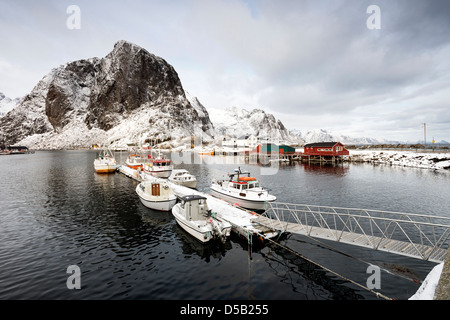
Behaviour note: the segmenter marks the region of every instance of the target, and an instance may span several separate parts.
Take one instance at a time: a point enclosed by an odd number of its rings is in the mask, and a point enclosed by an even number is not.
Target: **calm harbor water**
[[[94,151],[41,151],[34,154],[0,157],[0,299],[84,299],[253,300],[291,300],[378,299],[374,294],[312,264],[292,253],[273,245],[249,249],[246,241],[234,236],[224,245],[201,245],[179,228],[171,214],[152,211],[141,204],[135,192],[137,182],[119,173],[107,175],[96,174],[93,167]],[[265,175],[264,168],[254,164],[240,164],[241,168],[251,172],[283,202],[385,210],[449,216],[450,198],[450,174],[410,168],[348,164],[336,166],[306,165],[298,163],[292,165],[281,164],[275,175]],[[368,263],[373,263],[391,272],[382,271],[380,292],[391,298],[408,299],[421,285],[411,279],[422,280],[436,264],[415,259],[337,243],[318,241],[298,235],[289,235],[279,242],[308,258],[364,286],[369,276],[367,272]],[[221,161],[217,159],[200,164],[180,164],[175,167],[187,169],[199,179],[198,189],[209,193],[209,182],[214,178],[220,178],[238,166],[233,160]],[[67,267],[77,265],[81,272],[81,290],[69,290],[66,284],[68,278]],[[125,161],[126,153],[116,153],[116,158]]]

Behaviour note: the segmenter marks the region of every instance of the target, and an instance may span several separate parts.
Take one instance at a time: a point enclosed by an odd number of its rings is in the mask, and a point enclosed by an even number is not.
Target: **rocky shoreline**
[[[378,164],[385,165],[409,167],[438,170],[450,170],[450,152],[442,153],[438,153],[430,152],[424,153],[412,151],[393,151],[389,150],[379,151],[370,151],[366,150],[362,151],[358,150],[351,150],[349,156],[344,160],[349,162]]]

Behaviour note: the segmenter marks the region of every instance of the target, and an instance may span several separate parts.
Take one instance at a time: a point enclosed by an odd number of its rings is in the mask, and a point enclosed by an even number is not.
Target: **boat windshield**
[[[248,188],[250,189],[254,188],[258,188],[259,186],[259,182],[250,182],[252,183],[248,183]]]

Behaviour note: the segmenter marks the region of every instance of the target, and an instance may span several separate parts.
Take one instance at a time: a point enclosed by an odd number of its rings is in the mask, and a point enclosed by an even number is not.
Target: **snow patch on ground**
[[[421,286],[414,295],[409,298],[409,300],[433,300],[434,298],[435,292],[438,285],[441,274],[443,269],[444,263],[442,263],[435,266],[427,276],[423,282]]]
[[[438,170],[450,169],[450,153],[435,153],[431,152],[425,153],[410,151],[372,151],[350,150],[350,156],[349,160],[353,162],[364,162],[376,164],[392,165],[399,166],[420,168]]]

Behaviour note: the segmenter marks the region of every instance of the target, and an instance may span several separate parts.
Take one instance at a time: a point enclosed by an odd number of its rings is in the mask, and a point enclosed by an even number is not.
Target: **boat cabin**
[[[153,165],[163,167],[170,166],[171,164],[171,160],[165,159],[155,159],[151,161]]]
[[[139,185],[142,191],[154,197],[166,196],[171,193],[170,187],[165,183],[153,182],[149,182],[151,183],[142,183]]]
[[[259,188],[260,187],[260,183],[256,178],[252,177],[250,177],[250,173],[248,172],[242,172],[240,168],[239,169],[235,169],[234,173],[230,174],[229,187],[242,191],[244,191],[255,188]]]
[[[207,198],[199,195],[188,195],[180,198],[181,200],[181,207],[185,214],[185,218],[188,220],[206,220],[208,216],[210,216],[211,212],[208,208],[207,202]]]
[[[259,182],[256,178],[250,177],[244,177],[236,180],[231,180],[230,183],[230,187],[243,191],[255,188],[259,188],[260,186]]]

